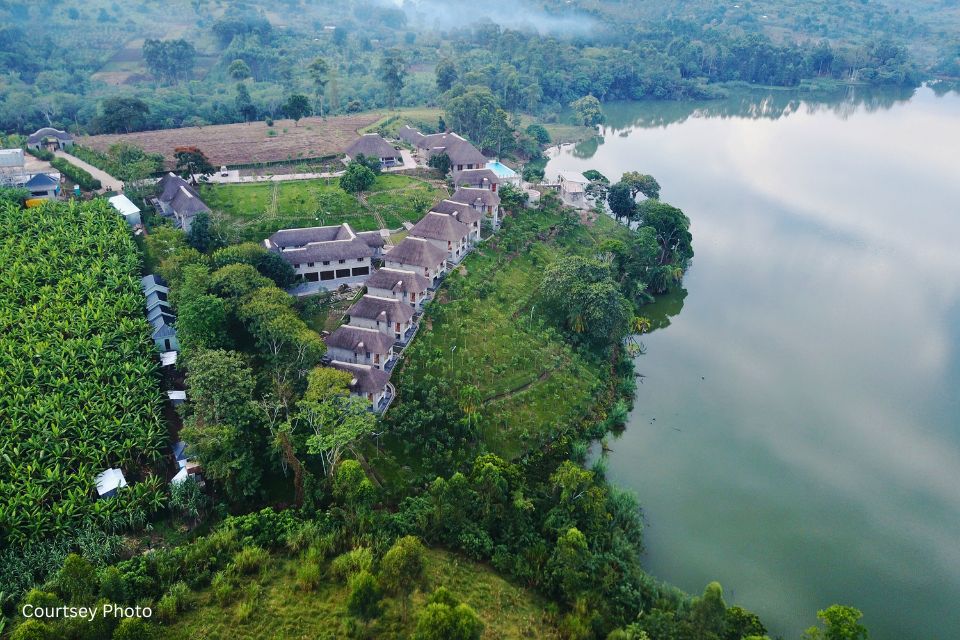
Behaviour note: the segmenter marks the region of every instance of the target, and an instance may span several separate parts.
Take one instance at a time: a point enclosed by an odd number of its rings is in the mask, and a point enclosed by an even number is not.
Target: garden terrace
[[[201,188],[202,198],[215,213],[222,214],[225,225],[237,240],[261,241],[277,230],[337,225],[347,222],[357,232],[378,230],[382,224],[391,229],[401,228],[403,222],[419,220],[432,203],[447,195],[442,184],[402,175],[378,175],[372,188],[360,200],[341,189],[336,178],[243,184],[228,184],[208,185]]]
[[[0,538],[0,543],[17,543],[70,532],[88,518],[106,529],[144,514],[147,501],[160,500],[159,482],[141,480],[161,457],[168,431],[160,419],[162,400],[139,279],[139,255],[124,220],[103,198],[85,203],[48,203],[26,211],[9,205],[0,210],[0,374]],[[94,476],[109,467],[122,467],[132,485],[113,498],[95,502]]]

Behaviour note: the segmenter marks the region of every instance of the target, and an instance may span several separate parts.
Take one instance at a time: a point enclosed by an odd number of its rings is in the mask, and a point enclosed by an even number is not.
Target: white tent
[[[110,203],[120,214],[124,216],[127,222],[132,226],[141,224],[140,209],[123,194],[119,194],[108,199]]]
[[[95,477],[98,495],[101,497],[108,497],[114,495],[119,488],[128,486],[121,470],[117,468],[109,468]]]

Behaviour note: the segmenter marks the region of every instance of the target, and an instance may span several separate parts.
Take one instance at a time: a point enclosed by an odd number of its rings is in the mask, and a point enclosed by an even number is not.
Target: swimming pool
[[[498,161],[491,161],[486,164],[486,168],[491,170],[500,178],[513,178],[517,176],[517,173],[509,167]]]

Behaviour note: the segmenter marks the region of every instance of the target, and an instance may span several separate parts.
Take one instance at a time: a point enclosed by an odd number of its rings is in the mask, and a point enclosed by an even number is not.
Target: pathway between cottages
[[[121,194],[123,188],[123,184],[120,180],[76,157],[61,150],[54,151],[55,156],[62,158],[71,164],[83,169],[101,182],[104,191],[114,191]]]

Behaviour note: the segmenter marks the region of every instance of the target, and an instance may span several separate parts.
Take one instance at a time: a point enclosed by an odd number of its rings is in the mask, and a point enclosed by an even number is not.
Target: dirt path
[[[60,150],[55,150],[55,155],[80,168],[84,169],[101,182],[104,191],[114,191],[121,194],[123,188],[123,183],[118,179],[72,155]]]
[[[536,383],[544,381],[551,376],[554,370],[547,370],[542,373],[535,379],[525,383],[513,389],[495,395],[484,400],[484,405],[508,398],[524,391]]]

